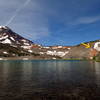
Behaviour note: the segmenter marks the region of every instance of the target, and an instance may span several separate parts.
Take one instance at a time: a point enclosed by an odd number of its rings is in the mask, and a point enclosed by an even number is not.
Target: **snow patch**
[[[32,47],[30,46],[20,46],[25,49],[30,49]]]
[[[7,29],[7,27],[5,26],[0,26],[1,30],[3,27],[3,29]]]
[[[2,53],[7,54],[9,53],[5,51],[5,52]]]
[[[56,58],[55,57],[51,58],[55,60]]]
[[[15,45],[10,45],[13,47],[18,47]]]
[[[100,51],[100,42],[96,42],[94,45],[94,49],[97,49],[95,50]]]
[[[4,36],[8,34],[7,33],[3,33]]]
[[[0,41],[1,40],[8,38],[8,35],[0,37]]]
[[[0,58],[0,60],[3,60],[3,58]]]
[[[28,58],[23,58],[23,60],[28,60]]]
[[[12,36],[11,38],[10,36],[11,40],[15,41],[15,40]]]
[[[17,44],[21,44],[18,42],[17,40]]]
[[[44,54],[44,52],[40,52],[40,54]]]
[[[33,51],[32,50],[28,50],[28,52],[32,53]]]
[[[67,48],[69,50],[72,48]]]
[[[0,43],[7,44],[11,44],[11,41],[9,39],[6,39]]]
[[[42,47],[48,49],[51,47]]]
[[[58,56],[63,57],[64,56],[68,53],[70,52],[68,51],[64,52],[60,51],[47,51],[47,55]]]
[[[24,45],[29,46],[31,44],[27,43],[24,43]]]
[[[12,54],[14,56],[17,54]]]
[[[58,48],[62,48],[62,46],[58,46]]]
[[[41,47],[41,45],[37,45],[40,47]]]
[[[20,41],[27,42],[25,41],[27,40],[23,39]]]

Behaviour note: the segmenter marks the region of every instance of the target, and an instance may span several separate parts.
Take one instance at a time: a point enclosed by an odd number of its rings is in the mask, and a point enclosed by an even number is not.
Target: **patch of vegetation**
[[[62,59],[65,60],[90,60],[86,58],[65,58],[67,59]]]
[[[98,55],[93,57],[93,60],[100,62],[100,52]]]

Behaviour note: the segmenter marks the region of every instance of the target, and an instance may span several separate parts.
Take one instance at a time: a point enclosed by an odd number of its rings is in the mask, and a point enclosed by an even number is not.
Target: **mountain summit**
[[[19,46],[23,48],[27,48],[28,49],[33,43],[33,42],[27,39],[26,39],[23,37],[12,31],[9,27],[5,26],[0,26],[0,43],[6,44],[10,44],[11,46],[18,47]]]

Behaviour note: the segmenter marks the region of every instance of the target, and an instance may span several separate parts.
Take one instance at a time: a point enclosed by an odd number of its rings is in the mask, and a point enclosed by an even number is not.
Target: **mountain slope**
[[[70,54],[68,54],[63,57],[64,59],[68,58],[75,59],[93,59],[100,51],[100,41],[99,43],[100,40],[94,40],[96,41],[85,42],[84,44],[91,46],[88,48],[84,45],[83,44],[83,43],[80,44],[72,47],[69,53]]]

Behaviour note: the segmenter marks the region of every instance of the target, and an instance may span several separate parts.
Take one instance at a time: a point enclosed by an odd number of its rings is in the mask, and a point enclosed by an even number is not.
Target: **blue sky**
[[[16,11],[17,10],[18,10],[16,15],[12,21],[8,26],[17,33],[31,40],[36,43],[38,43],[44,45],[74,45],[79,44],[79,43],[93,40],[100,39],[100,0],[8,0],[0,0],[0,25],[6,25],[7,22],[15,15]],[[24,3],[27,2],[27,4]],[[21,7],[21,11],[20,9]]]

